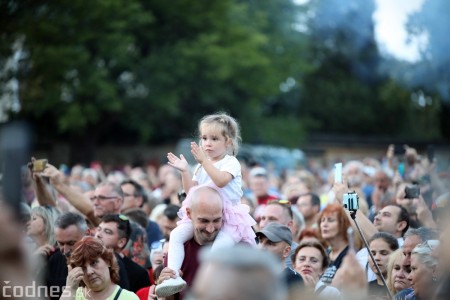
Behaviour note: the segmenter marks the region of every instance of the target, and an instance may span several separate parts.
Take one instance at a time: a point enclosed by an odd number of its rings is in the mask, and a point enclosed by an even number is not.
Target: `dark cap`
[[[270,223],[263,229],[257,232],[256,235],[257,237],[264,236],[270,241],[275,243],[283,241],[291,245],[293,239],[291,230],[286,226],[281,224],[275,223]]]

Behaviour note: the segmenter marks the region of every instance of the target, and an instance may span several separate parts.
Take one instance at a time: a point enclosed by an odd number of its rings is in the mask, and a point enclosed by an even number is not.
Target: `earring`
[[[437,280],[437,278],[434,274],[432,277],[433,282],[436,282]]]

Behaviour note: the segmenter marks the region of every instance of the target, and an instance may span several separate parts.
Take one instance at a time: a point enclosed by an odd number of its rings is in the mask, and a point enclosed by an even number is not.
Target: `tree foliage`
[[[316,16],[310,20],[311,39],[309,44],[316,69],[304,77],[304,88],[301,94],[301,109],[300,114],[310,126],[310,130],[317,132],[388,136],[392,138],[423,139],[433,139],[441,137],[439,130],[434,130],[440,105],[419,91],[415,92],[390,76],[382,67],[387,65],[385,59],[379,54],[374,35],[374,26],[372,18],[374,11],[374,0],[356,1],[317,0],[311,2],[311,9]],[[427,106],[422,103],[424,98],[428,99]]]
[[[51,1],[8,1],[5,19],[7,31],[3,38],[10,44],[22,38],[23,55],[19,74],[21,107],[20,116],[45,122],[48,127],[56,129],[57,135],[82,136],[87,132],[101,141],[162,141],[192,134],[197,121],[203,114],[225,109],[245,122],[258,120],[261,115],[260,104],[265,98],[279,93],[278,84],[290,76],[293,70],[301,70],[303,62],[299,54],[302,46],[301,35],[292,30],[291,23],[295,18],[295,5],[288,0],[254,2],[225,0],[202,3],[183,0],[167,1],[112,0],[85,3],[80,1],[55,3]]]

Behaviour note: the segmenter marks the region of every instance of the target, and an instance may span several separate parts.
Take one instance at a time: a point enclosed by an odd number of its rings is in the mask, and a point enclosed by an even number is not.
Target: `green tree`
[[[379,83],[379,77],[377,71],[379,60],[378,50],[374,38],[372,15],[374,11],[374,4],[372,0],[354,1],[317,0],[310,3],[310,9],[315,16],[309,22],[311,39],[309,43],[315,67],[314,71],[305,76],[304,88],[301,94],[301,105],[299,113],[313,131],[362,134],[376,133],[378,116],[376,112],[378,107],[376,90]]]
[[[2,47],[2,57],[12,56],[14,50],[10,46],[19,41],[23,53],[19,71],[13,74],[20,82],[20,112],[11,116],[30,120],[47,143],[60,139],[72,142],[74,153],[83,153],[100,143],[127,143],[148,142],[159,143],[192,134],[200,116],[218,110],[226,110],[241,120],[245,138],[264,138],[265,129],[254,125],[265,120],[264,102],[271,97],[278,97],[280,83],[295,75],[306,64],[300,53],[304,43],[300,33],[291,29],[296,15],[295,5],[289,0],[267,1],[236,1],[228,0],[203,3],[184,0],[160,1],[119,0],[86,2],[20,1],[9,0],[1,3]],[[88,156],[73,157],[74,161],[88,161]]]
[[[20,69],[16,75],[20,83],[20,91],[21,109],[17,117],[26,118],[35,122],[35,126],[40,137],[47,137],[51,140],[65,135],[71,139],[78,149],[91,146],[101,134],[119,119],[124,107],[122,100],[125,93],[121,78],[138,63],[139,56],[135,50],[136,39],[132,32],[137,27],[144,27],[152,21],[151,15],[143,12],[139,1],[110,0],[112,1],[65,1],[61,2],[45,1],[6,1],[7,8],[4,20],[8,25],[6,35],[9,41],[22,41],[23,56]]]
[[[373,22],[374,4],[372,0],[358,1],[315,0],[310,2],[310,10],[315,17],[310,20],[310,44],[315,70],[304,77],[304,87],[300,94],[300,115],[311,132],[384,136],[407,139],[435,139],[441,137],[435,121],[441,107],[435,96],[420,91],[420,89],[412,90],[404,81],[396,79],[392,74],[399,71],[402,75],[409,74],[410,65],[381,57],[374,38]]]

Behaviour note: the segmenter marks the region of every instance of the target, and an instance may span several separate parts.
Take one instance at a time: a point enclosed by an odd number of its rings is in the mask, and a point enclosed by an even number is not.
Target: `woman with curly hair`
[[[118,285],[119,279],[119,268],[115,257],[112,251],[106,248],[100,240],[92,237],[86,237],[76,243],[69,260],[69,271],[66,283],[66,287],[60,299],[63,300],[80,300],[95,299],[118,300],[138,300],[139,298],[133,293],[127,290],[123,289]]]

